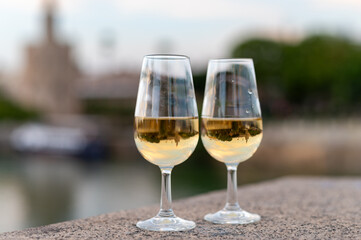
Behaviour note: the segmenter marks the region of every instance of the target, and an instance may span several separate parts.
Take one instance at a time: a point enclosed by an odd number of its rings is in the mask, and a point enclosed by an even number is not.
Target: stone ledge
[[[0,239],[146,239],[263,239],[361,239],[361,178],[332,178],[310,177],[288,177],[272,181],[249,185],[239,188],[240,205],[245,209],[259,214],[263,217],[260,222],[247,225],[214,225],[202,220],[204,215],[209,212],[213,212],[223,207],[225,199],[225,191],[218,191],[182,200],[176,201],[173,206],[176,214],[184,218],[196,221],[197,227],[191,231],[183,232],[152,232],[140,230],[134,226],[138,220],[154,216],[157,212],[159,206],[146,207],[127,211],[123,211],[82,219],[18,231],[0,234]]]

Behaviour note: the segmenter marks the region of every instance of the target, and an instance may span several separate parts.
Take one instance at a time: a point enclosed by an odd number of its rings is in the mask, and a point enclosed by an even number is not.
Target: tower
[[[79,102],[77,98],[76,86],[79,75],[77,68],[71,56],[71,49],[69,45],[60,42],[56,37],[54,18],[56,6],[53,0],[46,0],[43,5],[44,9],[43,18],[43,36],[41,40],[38,44],[27,46],[25,54],[25,65],[20,83],[18,96],[21,102],[25,105],[45,113],[73,113],[79,111]]]

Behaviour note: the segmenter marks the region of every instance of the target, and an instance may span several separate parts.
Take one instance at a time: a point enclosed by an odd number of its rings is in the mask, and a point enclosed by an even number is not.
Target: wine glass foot
[[[207,214],[204,218],[205,220],[216,224],[246,224],[253,223],[258,221],[262,218],[257,214],[250,213],[241,209],[237,210],[232,210],[232,211],[224,209],[223,209],[215,213],[209,214]]]
[[[193,221],[189,221],[175,216],[171,217],[161,217],[157,216],[150,219],[143,221],[139,221],[136,225],[137,227],[145,230],[156,231],[184,231],[193,229],[196,225]]]

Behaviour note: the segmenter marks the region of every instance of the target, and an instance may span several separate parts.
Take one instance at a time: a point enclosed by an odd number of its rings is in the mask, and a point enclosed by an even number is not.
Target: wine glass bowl
[[[170,118],[166,117],[156,118],[151,118],[135,117],[135,139],[136,145],[144,158],[150,162],[162,168],[171,168],[185,161],[193,152],[198,142],[199,127],[198,118],[196,117],[184,117]]]
[[[171,207],[171,182],[170,178],[173,167],[185,161],[193,152],[198,142],[199,132],[198,112],[195,97],[193,82],[189,58],[185,56],[175,55],[148,55],[144,57],[141,73],[136,106],[135,112],[134,133],[134,137],[137,148],[143,157],[148,161],[160,167],[162,176],[161,195],[161,208],[158,214],[153,218],[143,221],[137,222],[137,227],[148,230],[157,231],[182,231],[191,229],[195,227],[195,223],[191,221],[186,220],[176,217]]]
[[[239,206],[237,198],[237,178],[236,174],[238,164],[249,159],[256,151],[259,146],[263,136],[263,129],[260,106],[258,96],[255,73],[252,59],[219,59],[209,61],[202,113],[202,132],[201,136],[204,147],[211,156],[217,160],[226,164],[228,173],[227,202],[225,207],[221,210],[215,213],[206,215],[205,220],[215,223],[224,224],[244,224],[259,221],[261,217],[256,214],[252,214],[242,210]]]

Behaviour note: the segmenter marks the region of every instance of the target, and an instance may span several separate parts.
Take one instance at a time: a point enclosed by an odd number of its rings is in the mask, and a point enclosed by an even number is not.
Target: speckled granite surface
[[[361,178],[325,178],[303,177],[290,177],[247,186],[239,188],[239,197],[241,205],[244,209],[260,214],[263,218],[258,223],[246,225],[214,225],[201,220],[206,213],[215,211],[223,207],[225,196],[225,191],[214,192],[174,202],[174,209],[177,215],[184,218],[196,221],[197,227],[189,232],[168,232],[162,233],[139,230],[134,225],[139,220],[151,217],[157,213],[157,206],[149,207],[127,211],[122,211],[90,218],[66,222],[19,231],[0,234],[0,239],[145,239],[361,239]]]

